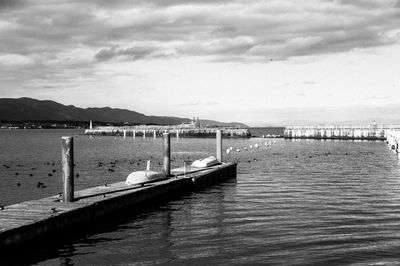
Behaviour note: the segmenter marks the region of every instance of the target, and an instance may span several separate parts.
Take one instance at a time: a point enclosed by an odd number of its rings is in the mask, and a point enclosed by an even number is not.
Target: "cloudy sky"
[[[391,114],[387,112],[400,106],[400,0],[229,0],[89,0],[0,0],[0,97],[14,98],[25,97],[54,100],[64,104],[85,107],[106,106],[130,109],[150,115],[165,115],[243,122],[254,125],[383,119]]]

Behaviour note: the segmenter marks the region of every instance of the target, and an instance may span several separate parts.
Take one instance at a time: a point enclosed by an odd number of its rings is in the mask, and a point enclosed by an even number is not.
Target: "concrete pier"
[[[385,133],[386,141],[390,148],[396,151],[397,152],[399,152],[400,134],[400,131],[398,130],[387,130]]]
[[[227,179],[236,178],[236,164],[232,163],[225,163],[223,164],[187,172],[185,176],[182,169],[175,169],[171,171],[175,176],[169,179],[140,186],[127,185],[124,181],[104,186],[100,186],[75,192],[74,198],[74,202],[62,202],[60,196],[54,196],[38,200],[34,200],[17,204],[6,206],[0,211],[0,250],[17,248],[21,244],[33,243],[38,239],[49,236],[56,237],[62,235],[64,230],[76,227],[95,219],[129,208],[136,207],[140,207],[148,202],[152,202],[157,199],[165,200],[169,197],[196,190]]]
[[[124,135],[136,137],[136,130],[140,135],[141,133],[144,139],[146,136],[146,132],[150,133],[153,132],[153,136],[162,136],[163,133],[169,132],[178,138],[214,138],[217,131],[221,129],[222,137],[227,138],[250,138],[251,136],[250,130],[246,128],[245,129],[233,128],[180,128],[172,126],[136,126],[134,127],[98,127],[91,129],[84,130],[86,135],[94,135],[117,136]]]
[[[290,139],[348,139],[353,140],[357,139],[362,140],[386,140],[386,132],[400,127],[391,125],[378,125],[374,123],[370,125],[331,125],[309,126],[287,126],[284,131],[284,137]]]

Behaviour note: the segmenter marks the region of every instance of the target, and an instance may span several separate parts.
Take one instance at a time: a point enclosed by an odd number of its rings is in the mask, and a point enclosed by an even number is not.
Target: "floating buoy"
[[[255,144],[254,146],[255,148],[259,148],[259,144]]]
[[[247,147],[242,148],[245,150],[247,150]]]
[[[236,149],[236,152],[240,152],[240,149]]]

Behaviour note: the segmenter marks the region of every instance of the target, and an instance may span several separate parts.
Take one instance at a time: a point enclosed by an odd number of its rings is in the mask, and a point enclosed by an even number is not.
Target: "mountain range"
[[[190,122],[189,118],[183,118],[167,116],[150,116],[134,111],[123,109],[106,107],[98,108],[81,108],[70,105],[67,106],[50,100],[39,100],[25,97],[16,99],[10,98],[0,98],[0,121],[8,121],[12,122],[23,121],[88,121],[90,120],[111,123],[119,123],[146,124],[173,125]],[[235,122],[229,123],[222,122],[211,120],[200,120],[202,125],[215,126],[224,126],[247,127],[245,124]]]

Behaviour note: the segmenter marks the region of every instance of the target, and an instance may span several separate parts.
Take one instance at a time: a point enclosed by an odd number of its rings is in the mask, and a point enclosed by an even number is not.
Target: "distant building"
[[[200,122],[199,117],[193,117],[193,118],[190,122],[186,123],[182,123],[182,124],[178,126],[181,128],[199,128],[201,127],[201,123]]]

